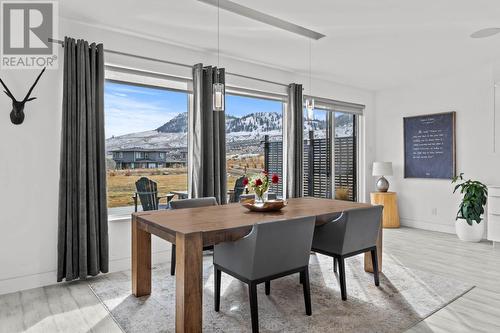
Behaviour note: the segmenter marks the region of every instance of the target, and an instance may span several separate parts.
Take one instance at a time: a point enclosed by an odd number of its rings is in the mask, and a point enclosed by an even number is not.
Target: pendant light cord
[[[220,11],[219,0],[217,0],[217,46],[218,50],[217,59],[217,66],[219,69],[220,65]]]
[[[311,71],[311,60],[312,56],[311,47],[311,39],[309,39],[309,95],[313,94],[312,93],[312,88]]]

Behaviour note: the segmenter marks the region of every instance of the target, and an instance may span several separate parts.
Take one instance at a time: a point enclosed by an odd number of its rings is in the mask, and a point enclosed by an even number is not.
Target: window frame
[[[111,65],[105,65],[105,83],[109,82],[128,85],[169,91],[186,93],[187,97],[186,105],[187,105],[186,111],[189,113],[192,106],[192,98],[193,94],[189,87],[189,79],[158,73]],[[110,214],[108,206],[108,222],[113,221],[130,221],[130,214]],[[134,152],[134,160],[130,165],[131,170],[137,169],[138,164],[145,163],[150,163],[142,161],[147,159],[143,157],[141,161],[137,161],[136,154],[138,152]],[[189,154],[186,155],[186,168],[189,161]],[[188,176],[188,181],[186,185],[187,190],[189,186],[189,174]]]
[[[332,181],[330,190],[334,198],[335,194],[335,113],[353,114],[354,118],[353,128],[354,146],[355,146],[354,159],[355,180],[354,197],[354,201],[358,201],[363,193],[360,180],[361,168],[362,163],[364,163],[363,156],[360,147],[360,142],[363,142],[362,133],[359,129],[360,124],[364,121],[364,115],[365,105],[355,103],[339,101],[310,95],[303,95],[303,110],[306,106],[305,100],[312,97],[315,101],[315,110],[326,111],[334,116],[327,116],[328,127],[332,127],[326,129],[332,131],[329,136],[331,149],[330,153],[331,155],[330,164]]]
[[[266,100],[270,101],[281,102],[282,108],[281,107],[282,123],[281,135],[282,139],[282,175],[280,176],[282,184],[282,191],[281,195],[284,199],[286,196],[286,173],[285,168],[286,164],[285,155],[285,132],[284,125],[287,105],[288,99],[288,95],[277,93],[271,93],[263,92],[258,90],[239,87],[229,86],[226,89],[226,96],[229,95],[244,97],[260,100]],[[227,102],[225,112],[227,111]],[[226,145],[226,151],[227,149],[227,143]],[[227,165],[227,159],[226,162]]]
[[[190,78],[143,70],[106,64],[105,69],[105,81],[122,84],[133,85],[156,89],[164,89],[168,91],[182,92],[187,94],[187,111],[189,116],[193,106],[193,102],[192,79]],[[313,97],[318,105],[317,109],[322,110],[324,104],[327,111],[349,113],[355,114],[353,135],[355,138],[355,144],[356,150],[355,154],[356,174],[356,199],[360,199],[364,194],[362,186],[365,182],[360,182],[361,166],[364,165],[364,148],[360,146],[360,142],[363,142],[364,131],[360,129],[360,125],[364,127],[364,119],[363,112],[366,106],[359,104],[339,101],[312,96],[303,95],[303,99]],[[282,102],[282,135],[283,147],[282,156],[283,160],[282,165],[283,197],[286,197],[287,191],[287,183],[286,174],[287,164],[285,139],[286,131],[285,125],[286,121],[286,110],[288,106],[288,97],[287,86],[281,87],[274,92],[268,92],[257,89],[245,88],[228,79],[226,81],[226,94],[259,99],[264,99]],[[189,139],[187,145],[186,160],[187,166],[190,162]],[[332,155],[334,158],[334,144],[335,138],[334,133],[329,137],[333,142],[331,143]],[[191,176],[188,171],[187,180],[187,189],[189,190]],[[332,193],[335,193],[335,182],[333,178],[332,183]],[[331,168],[335,170],[335,159],[331,158],[332,163]],[[332,127],[334,132],[335,124],[335,117],[330,117],[334,119]],[[135,163],[131,163],[131,169],[135,168]],[[108,216],[108,220],[114,220],[112,216]],[[334,170],[331,175],[334,177]],[[114,219],[124,219],[122,217]]]

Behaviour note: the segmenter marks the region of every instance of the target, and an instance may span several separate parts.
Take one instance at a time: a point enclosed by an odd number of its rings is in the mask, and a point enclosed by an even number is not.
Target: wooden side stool
[[[382,220],[383,228],[400,228],[400,222],[397,203],[397,196],[396,192],[371,192],[371,204],[381,205],[384,206]]]

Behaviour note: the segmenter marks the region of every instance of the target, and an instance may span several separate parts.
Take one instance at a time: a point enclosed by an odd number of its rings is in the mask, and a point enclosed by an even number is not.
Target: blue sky
[[[188,99],[186,93],[167,90],[158,88],[146,87],[106,81],[105,86],[105,115],[106,137],[116,136],[131,133],[152,130],[157,128],[167,122],[181,112],[186,112],[188,107]],[[264,111],[275,112],[282,112],[282,106],[281,102],[258,99],[231,95],[226,95],[226,113],[238,117],[251,113]]]
[[[155,88],[124,84],[106,81],[105,86],[105,115],[106,137],[108,137],[156,129],[177,115],[178,113],[187,111],[188,100],[186,93],[178,92]]]
[[[282,103],[277,101],[258,99],[249,97],[245,97],[232,95],[226,95],[226,113],[233,116],[240,117],[244,115],[256,112],[273,112],[282,113]]]

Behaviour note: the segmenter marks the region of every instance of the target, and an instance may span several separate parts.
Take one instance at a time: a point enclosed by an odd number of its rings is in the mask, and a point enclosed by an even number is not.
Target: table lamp
[[[393,175],[392,162],[374,162],[373,164],[373,168],[372,175],[375,176],[380,176],[380,177],[377,181],[376,186],[378,191],[381,192],[387,192],[389,188],[389,183],[387,179],[383,176],[389,176]]]

